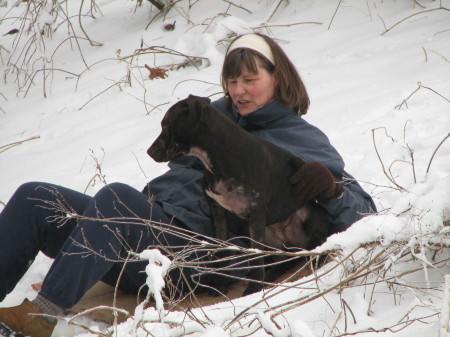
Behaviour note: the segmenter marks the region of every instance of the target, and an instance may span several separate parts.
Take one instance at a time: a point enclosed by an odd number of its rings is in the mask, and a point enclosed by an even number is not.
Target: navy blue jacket
[[[323,132],[297,115],[293,109],[288,108],[277,99],[275,99],[257,110],[245,116],[240,116],[234,106],[228,110],[226,102],[224,97],[211,104],[253,135],[271,142],[301,158],[306,162],[317,161],[325,164],[338,179],[344,177],[353,178],[344,171],[344,161]],[[201,163],[196,157],[188,156],[183,156],[169,163],[169,171],[149,182],[147,192],[153,197],[155,202],[159,203],[167,214],[177,219],[194,231],[202,234],[213,235],[213,229],[211,221],[209,208],[202,189],[203,173],[203,167]],[[344,193],[342,197],[322,205],[329,215],[329,219],[334,226],[333,233],[344,230],[368,213],[375,211],[375,206],[372,199],[361,187],[356,181],[352,180],[344,185]]]

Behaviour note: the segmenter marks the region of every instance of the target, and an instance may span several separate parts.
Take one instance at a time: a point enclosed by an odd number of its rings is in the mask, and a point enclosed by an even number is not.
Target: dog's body
[[[305,161],[271,143],[255,137],[239,127],[223,114],[211,106],[207,98],[190,96],[177,103],[169,109],[162,121],[162,132],[149,149],[148,153],[155,161],[162,162],[172,160],[181,154],[198,156],[204,166],[204,188],[210,205],[216,237],[224,240],[228,239],[228,228],[225,213],[225,208],[248,222],[249,232],[253,247],[259,242],[278,248],[293,247],[309,249],[322,242],[328,233],[328,222],[323,210],[313,205],[306,205],[292,195],[289,178]],[[253,268],[250,274],[253,279],[262,281],[264,276],[263,268]],[[263,284],[251,282],[245,294],[261,290]]]

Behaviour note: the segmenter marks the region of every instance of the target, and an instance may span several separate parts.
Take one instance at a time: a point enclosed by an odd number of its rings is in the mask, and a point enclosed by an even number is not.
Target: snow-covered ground
[[[19,184],[28,181],[46,181],[94,194],[104,183],[99,177],[103,175],[108,183],[120,181],[141,189],[147,181],[165,171],[167,166],[152,161],[145,151],[159,133],[161,118],[170,105],[190,94],[220,98],[219,77],[226,43],[233,35],[255,30],[268,34],[277,40],[297,66],[308,88],[312,103],[306,119],[323,130],[345,159],[347,168],[374,197],[380,212],[357,223],[346,232],[332,237],[320,249],[341,250],[341,260],[357,248],[347,263],[332,263],[320,271],[324,276],[288,289],[261,303],[262,293],[211,307],[204,312],[194,310],[189,318],[182,312],[167,313],[164,320],[185,325],[183,331],[178,325],[148,324],[154,336],[192,334],[200,336],[254,335],[295,336],[438,336],[442,304],[444,275],[449,273],[448,248],[437,248],[440,243],[448,244],[449,228],[443,226],[443,219],[450,219],[450,140],[442,142],[450,131],[450,1],[404,0],[281,1],[277,0],[234,1],[216,0],[180,0],[162,17],[148,1],[104,0],[85,2],[80,11],[81,1],[56,1],[62,7],[52,9],[51,1],[40,1],[42,7],[33,7],[31,2],[0,0],[0,63],[2,71],[0,90],[0,203],[6,203]],[[51,261],[40,255],[17,288],[1,305],[10,306],[36,295],[29,285],[42,280]],[[152,68],[184,63],[186,56],[195,57],[195,65],[173,66],[165,78],[150,79],[146,65]],[[53,336],[93,336],[79,328],[60,322]],[[115,336],[132,336],[133,320],[118,326]],[[246,306],[252,306],[248,316],[240,319],[241,326],[228,324]],[[107,326],[85,319],[85,323],[104,332]],[[158,318],[158,312],[150,309],[145,312],[146,318]],[[23,26],[18,18],[23,16],[28,5],[31,10]],[[358,249],[359,245],[374,241],[382,244]],[[169,30],[164,26],[175,23],[174,30]],[[312,295],[324,292],[313,301]],[[343,279],[349,282],[336,287]],[[81,28],[77,17],[81,11]],[[7,34],[18,28],[18,34]]]

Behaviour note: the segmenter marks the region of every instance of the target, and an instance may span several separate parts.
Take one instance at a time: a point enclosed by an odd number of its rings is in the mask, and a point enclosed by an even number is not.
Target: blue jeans
[[[55,260],[44,280],[40,294],[63,308],[69,308],[78,302],[87,290],[100,279],[114,286],[122,271],[119,288],[135,294],[145,284],[146,276],[144,270],[147,262],[135,262],[123,263],[129,251],[138,252],[156,245],[168,247],[185,247],[191,241],[144,224],[141,219],[147,219],[158,222],[183,226],[164,213],[159,205],[151,202],[149,197],[127,185],[119,183],[110,184],[104,187],[93,197],[62,187],[46,183],[30,182],[19,187],[0,214],[0,302],[12,291],[40,251]],[[195,273],[195,269],[185,268],[181,271],[178,267],[170,272],[169,278],[185,291],[188,285],[194,287],[196,283],[191,276]],[[71,218],[70,213],[82,215],[81,219]],[[193,253],[189,258],[194,259],[200,257]]]

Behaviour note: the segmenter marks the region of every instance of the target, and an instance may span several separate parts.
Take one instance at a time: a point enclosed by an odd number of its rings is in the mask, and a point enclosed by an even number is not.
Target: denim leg
[[[88,289],[103,278],[107,278],[119,270],[117,266],[123,266],[123,259],[127,257],[129,251],[140,252],[147,248],[158,245],[169,246],[185,246],[190,241],[175,235],[165,234],[144,224],[143,219],[150,219],[157,222],[170,223],[171,219],[164,213],[159,205],[151,203],[147,196],[127,185],[115,183],[104,187],[96,194],[83,214],[83,218],[76,227],[62,248],[51,267],[45,279],[40,294],[63,308],[68,308],[76,304]],[[125,279],[128,286],[136,290],[145,283],[145,262],[130,262],[125,265]],[[176,271],[173,277],[178,277]]]
[[[42,182],[30,182],[21,185],[13,195],[0,214],[0,302],[12,291],[34,260],[40,250],[48,256],[54,258],[76,225],[76,220],[64,217],[65,213],[54,208],[69,208],[74,212],[82,213],[92,197],[69,189]]]

